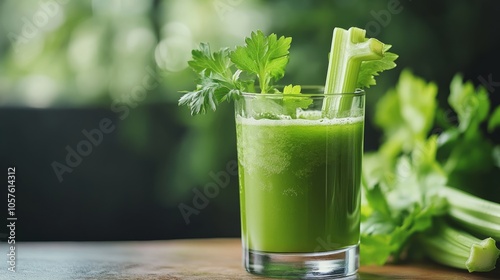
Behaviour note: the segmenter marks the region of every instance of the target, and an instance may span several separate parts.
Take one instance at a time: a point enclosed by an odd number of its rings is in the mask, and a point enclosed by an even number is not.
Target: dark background
[[[232,106],[224,103],[216,112],[191,118],[187,108],[179,108],[176,103],[182,90],[193,89],[194,76],[186,66],[190,50],[200,42],[210,42],[215,48],[243,44],[243,38],[256,29],[293,37],[290,62],[283,83],[308,84],[324,84],[332,28],[356,26],[369,29],[368,34],[394,46],[392,51],[400,55],[397,68],[378,77],[378,85],[368,90],[366,150],[377,149],[380,134],[371,123],[374,105],[381,95],[394,86],[401,71],[409,67],[415,74],[438,84],[440,103],[445,104],[451,78],[459,72],[477,85],[481,84],[479,76],[499,82],[500,41],[498,16],[500,8],[499,1],[398,1],[309,1],[193,0],[147,1],[142,0],[82,1],[59,4],[46,11],[40,1],[0,1],[0,169],[7,182],[7,167],[16,167],[16,240],[129,240],[210,237],[237,237],[240,233],[237,176],[229,176],[229,183],[196,214],[191,215],[187,224],[178,207],[182,204],[192,207],[196,191],[215,181],[209,174],[224,172],[227,164],[237,159]],[[99,128],[99,123],[107,117],[115,128],[112,132],[103,134],[102,141],[59,181],[52,166],[55,161],[65,165],[67,146],[74,150],[87,137],[81,132]],[[145,94],[144,100],[129,104],[124,101],[147,74],[146,66],[161,76],[161,83]],[[16,47],[11,34],[22,35],[25,19],[33,23],[40,10],[48,15],[47,22],[33,32],[33,37]],[[494,104],[500,104],[499,87],[494,87],[490,94]],[[7,206],[2,201],[0,212],[0,220],[5,220]],[[127,115],[112,106],[117,102],[129,110]],[[6,187],[0,189],[0,200],[5,201]],[[399,13],[390,13],[391,4],[398,7]]]

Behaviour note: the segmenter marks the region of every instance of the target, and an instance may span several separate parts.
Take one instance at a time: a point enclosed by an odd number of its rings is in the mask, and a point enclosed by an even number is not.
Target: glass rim
[[[301,93],[297,94],[287,94],[285,95],[289,97],[325,97],[331,96],[329,97],[336,96],[364,96],[366,92],[362,89],[357,89],[353,92],[343,93],[324,93],[324,86],[314,85],[301,85]],[[259,96],[266,97],[273,97],[277,98],[285,96],[283,93],[270,93],[248,92],[242,92],[242,96],[249,97],[255,97]],[[275,88],[281,89],[285,86],[279,85]],[[310,93],[314,91],[317,93]]]

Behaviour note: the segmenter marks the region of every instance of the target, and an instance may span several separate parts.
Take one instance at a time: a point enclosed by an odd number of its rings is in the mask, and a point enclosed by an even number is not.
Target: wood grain
[[[0,279],[151,279],[266,279],[249,274],[243,269],[241,261],[241,241],[237,239],[199,239],[192,240],[149,241],[129,242],[51,242],[21,243],[17,245],[17,270],[15,274],[7,271],[6,263],[0,273]],[[380,267],[362,267],[358,275],[358,279],[366,280],[375,279],[500,279],[500,273],[471,273],[430,264],[419,264],[415,265],[391,265]],[[2,252],[6,251],[5,244],[2,244]]]

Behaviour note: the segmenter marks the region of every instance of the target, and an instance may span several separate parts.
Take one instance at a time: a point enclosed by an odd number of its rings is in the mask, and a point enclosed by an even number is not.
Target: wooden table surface
[[[17,269],[15,273],[7,271],[7,262],[2,261],[0,273],[0,279],[117,279],[266,279],[248,274],[242,266],[241,255],[241,241],[237,239],[200,239],[192,240],[150,241],[126,242],[53,242],[17,243]],[[500,279],[500,268],[493,273],[470,273],[429,264],[418,265],[389,265],[381,267],[362,267],[358,275],[358,279],[489,279]],[[2,243],[2,256],[7,251],[6,244]]]

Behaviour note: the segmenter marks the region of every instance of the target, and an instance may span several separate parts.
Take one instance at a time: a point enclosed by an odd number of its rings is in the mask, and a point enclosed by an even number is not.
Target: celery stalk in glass
[[[334,28],[326,81],[325,86],[325,93],[354,93],[359,84],[358,81],[362,62],[373,60],[380,60],[384,57],[384,53],[389,48],[385,48],[383,43],[376,39],[372,38],[368,39],[365,37],[366,31],[352,26],[349,30],[338,28]],[[337,105],[334,99],[326,100],[323,107],[323,114],[330,115],[336,111],[342,111],[351,107],[350,97],[343,97]],[[392,68],[396,65],[392,63],[391,67],[386,69]]]

